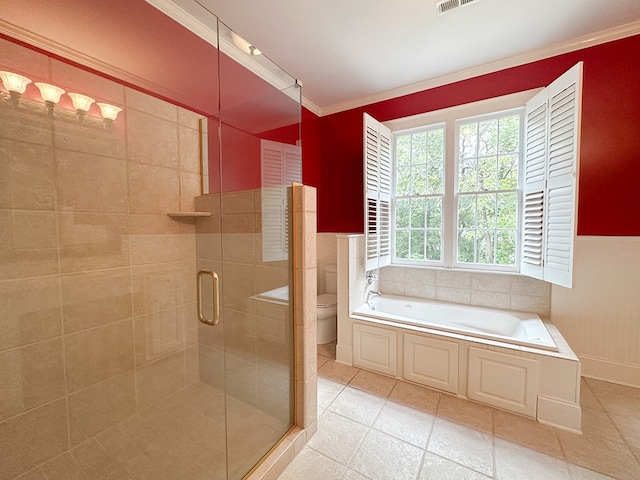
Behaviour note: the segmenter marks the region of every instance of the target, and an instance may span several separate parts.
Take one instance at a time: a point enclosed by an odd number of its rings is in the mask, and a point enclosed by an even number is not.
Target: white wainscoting
[[[558,328],[582,362],[582,375],[617,383],[640,387],[640,237],[610,237],[578,236],[575,245],[574,270],[574,284],[572,290],[553,285],[551,304],[551,320]]]

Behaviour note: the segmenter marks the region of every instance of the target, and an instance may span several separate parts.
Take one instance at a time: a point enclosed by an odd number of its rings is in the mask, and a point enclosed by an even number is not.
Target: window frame
[[[446,197],[447,160],[446,141],[446,122],[438,122],[436,123],[412,128],[408,130],[396,131],[392,131],[391,152],[392,152],[391,173],[391,207],[390,224],[392,229],[391,238],[391,263],[401,265],[436,266],[444,266],[445,239],[444,230],[445,225]],[[442,126],[445,143],[443,147],[443,179],[442,210],[441,261],[425,260],[399,259],[395,256],[396,248],[396,231],[395,227],[396,223],[396,174],[397,170],[396,161],[396,140],[397,136],[426,132],[437,129]],[[405,198],[428,198],[428,195],[416,195]]]
[[[524,155],[525,125],[525,106],[512,108],[455,120],[455,139],[456,149],[454,153],[454,200],[454,223],[453,268],[460,269],[512,272],[520,272],[522,223],[523,192]],[[459,144],[459,133],[461,124],[473,122],[479,122],[486,119],[495,119],[517,114],[519,117],[519,132],[518,171],[517,186],[515,190],[517,197],[516,242],[515,265],[484,264],[478,263],[467,263],[457,261],[458,243],[457,225],[458,221],[459,193],[459,163],[460,159]],[[491,190],[492,193],[500,192],[503,190]]]
[[[382,123],[390,128],[392,137],[392,166],[391,227],[393,231],[391,237],[391,263],[397,265],[412,265],[416,266],[449,268],[461,270],[520,273],[520,264],[523,156],[524,126],[524,106],[528,100],[544,89],[539,88],[448,108],[384,122]],[[521,116],[518,185],[518,212],[516,266],[461,263],[457,261],[457,184],[458,156],[457,133],[458,123],[484,117],[492,117],[510,111],[519,112]],[[396,206],[395,201],[396,167],[395,160],[396,136],[416,132],[424,131],[439,124],[444,124],[444,157],[444,180],[445,192],[443,198],[442,260],[439,262],[423,260],[400,259],[395,256],[395,216]],[[453,159],[448,159],[452,151]]]

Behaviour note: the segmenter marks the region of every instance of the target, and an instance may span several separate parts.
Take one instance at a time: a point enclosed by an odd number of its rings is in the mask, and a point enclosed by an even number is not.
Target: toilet
[[[317,344],[324,344],[332,342],[336,340],[337,316],[337,265],[326,265],[324,269],[324,281],[326,293],[317,296]]]

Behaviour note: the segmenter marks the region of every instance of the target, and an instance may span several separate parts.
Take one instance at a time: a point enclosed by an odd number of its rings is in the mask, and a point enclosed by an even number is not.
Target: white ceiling
[[[197,0],[230,27],[246,38],[292,76],[302,81],[306,107],[320,114],[327,114],[498,69],[535,60],[580,47],[640,32],[640,0],[480,0],[437,17],[435,0]]]

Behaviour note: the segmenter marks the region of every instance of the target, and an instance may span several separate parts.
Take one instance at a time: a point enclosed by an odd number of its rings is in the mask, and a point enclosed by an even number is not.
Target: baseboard
[[[538,395],[537,408],[537,419],[540,423],[552,426],[576,433],[581,433],[581,416],[582,414],[580,405],[563,401],[558,399],[542,395]]]
[[[353,365],[353,351],[352,346],[336,344],[336,362],[339,363],[349,365]]]
[[[609,382],[633,387],[640,388],[640,366],[620,363],[579,355],[581,363],[582,371],[583,376]]]

